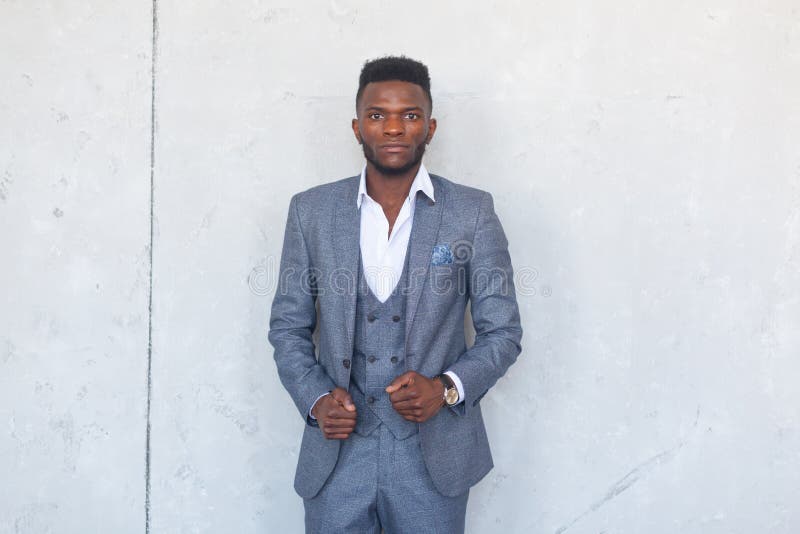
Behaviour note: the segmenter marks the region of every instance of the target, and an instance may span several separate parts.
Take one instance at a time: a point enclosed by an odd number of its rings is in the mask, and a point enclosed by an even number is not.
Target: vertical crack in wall
[[[157,0],[152,0],[151,86],[150,125],[150,203],[149,268],[148,317],[147,370],[146,385],[146,425],[145,448],[145,534],[150,534],[151,508],[151,408],[152,386],[152,314],[153,292],[153,258],[154,236],[154,192],[155,146],[156,116],[155,106],[156,98],[156,68],[158,31],[157,8]]]

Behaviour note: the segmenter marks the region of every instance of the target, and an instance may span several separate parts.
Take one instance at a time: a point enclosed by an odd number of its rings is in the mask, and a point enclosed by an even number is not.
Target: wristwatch
[[[458,390],[454,382],[451,377],[445,374],[441,374],[434,377],[435,380],[437,377],[444,387],[444,392],[443,399],[445,404],[451,407],[456,405],[460,401]]]

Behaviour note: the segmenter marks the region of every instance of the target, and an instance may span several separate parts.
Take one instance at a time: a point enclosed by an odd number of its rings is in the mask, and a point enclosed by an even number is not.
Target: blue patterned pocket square
[[[431,262],[432,265],[436,265],[453,264],[453,255],[449,245],[447,243],[442,245],[434,245]]]

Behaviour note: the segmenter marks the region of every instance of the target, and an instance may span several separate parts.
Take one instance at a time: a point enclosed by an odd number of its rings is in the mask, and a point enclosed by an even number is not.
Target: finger
[[[352,430],[355,426],[355,420],[333,419],[325,419],[323,422],[324,429],[348,429]]]
[[[409,399],[396,402],[392,402],[392,405],[396,411],[417,410],[422,408],[421,402],[417,399]]]
[[[323,434],[327,437],[328,436],[339,435],[343,435],[347,436],[353,432],[353,429],[343,429],[331,428],[333,429],[329,429]]]
[[[414,371],[409,371],[395,378],[392,382],[385,390],[388,393],[393,393],[403,387],[412,385],[414,382],[414,378],[416,374]]]
[[[332,420],[324,419],[321,423],[321,427],[323,432],[330,433],[348,433],[354,430],[356,425],[354,421],[336,420]]]
[[[349,433],[336,433],[334,434],[327,434],[325,435],[326,439],[330,439],[343,440],[348,438],[349,437]]]
[[[423,410],[418,408],[411,408],[413,409],[409,409],[397,410],[398,414],[405,417],[406,416],[418,416],[422,414]]]
[[[414,406],[404,406],[399,408],[395,407],[394,408],[396,412],[402,415],[409,414],[418,414],[422,412],[423,408]]]
[[[340,406],[336,406],[327,411],[324,416],[331,419],[356,420],[358,414],[354,411],[349,411],[344,408]]]
[[[391,403],[419,398],[419,393],[415,387],[411,386],[411,387],[402,388],[389,395]]]

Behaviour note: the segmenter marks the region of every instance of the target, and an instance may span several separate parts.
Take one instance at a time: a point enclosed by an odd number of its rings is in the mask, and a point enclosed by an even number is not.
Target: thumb
[[[352,400],[351,395],[347,391],[342,388],[336,388],[331,393],[334,399],[347,410],[351,412],[357,410]]]
[[[391,394],[398,390],[403,386],[412,385],[414,382],[414,377],[415,373],[413,371],[409,371],[395,378],[390,385],[386,388],[386,392]]]
[[[344,396],[343,405],[346,410],[352,412],[356,410],[356,408],[349,393],[346,393]]]

